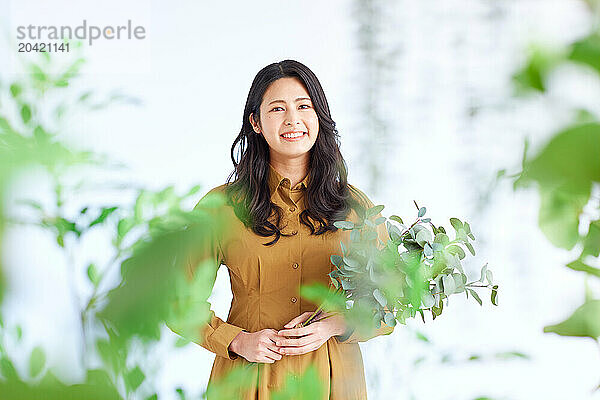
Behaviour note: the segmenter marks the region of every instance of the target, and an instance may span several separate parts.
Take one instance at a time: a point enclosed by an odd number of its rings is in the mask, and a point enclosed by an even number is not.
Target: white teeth
[[[303,132],[293,132],[295,133],[286,134],[282,135],[283,137],[288,138],[294,138],[302,136],[305,133]]]

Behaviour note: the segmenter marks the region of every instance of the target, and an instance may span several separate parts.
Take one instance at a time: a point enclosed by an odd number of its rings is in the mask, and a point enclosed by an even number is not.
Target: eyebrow
[[[297,102],[301,100],[308,100],[310,101],[311,99],[307,97],[300,97],[295,99],[296,103]],[[276,100],[274,100],[269,103],[268,105],[279,102],[281,102],[285,103],[285,101],[280,99]]]

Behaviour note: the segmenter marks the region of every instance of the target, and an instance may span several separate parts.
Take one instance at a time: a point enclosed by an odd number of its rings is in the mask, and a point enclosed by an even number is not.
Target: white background
[[[470,222],[477,239],[478,256],[466,268],[475,278],[482,263],[488,262],[500,287],[499,307],[492,307],[486,295],[483,308],[461,297],[454,300],[441,319],[397,327],[394,333],[362,344],[370,398],[461,399],[487,396],[504,399],[593,399],[591,389],[600,382],[600,349],[593,341],[543,334],[543,326],[565,319],[583,300],[583,276],[563,266],[577,256],[552,247],[536,226],[538,199],[535,191],[512,192],[511,182],[504,181],[486,198],[486,191],[501,167],[517,173],[525,135],[538,147],[553,130],[570,119],[561,106],[575,103],[599,111],[598,83],[590,77],[567,70],[559,73],[551,86],[551,100],[517,101],[511,97],[510,75],[522,61],[530,41],[558,45],[586,32],[590,21],[581,1],[466,1],[399,1],[384,7],[383,17],[377,24],[381,46],[401,49],[389,75],[390,81],[374,102],[390,129],[377,156],[384,173],[378,182],[372,182],[364,170],[364,150],[373,139],[364,115],[365,59],[358,49],[358,25],[352,13],[358,2],[122,2],[13,1],[1,0],[0,72],[3,83],[22,76],[16,54],[16,25],[79,25],[83,20],[99,26],[124,24],[130,19],[147,30],[143,41],[98,41],[84,50],[88,60],[78,85],[106,94],[115,89],[142,100],[138,106],[124,105],[72,119],[63,136],[76,146],[108,153],[131,168],[115,177],[156,189],[173,183],[181,191],[199,182],[207,190],[224,182],[232,168],[228,150],[240,127],[243,108],[252,79],[262,66],[292,57],[314,70],[323,86],[340,133],[351,182],[364,189],[375,203],[387,205],[383,213],[414,217],[413,198],[426,207],[435,222],[455,216]],[[9,231],[3,252],[10,289],[2,309],[7,323],[24,325],[26,349],[42,343],[60,378],[73,382],[83,377],[77,367],[80,340],[62,258],[49,237],[31,228],[16,228]],[[175,398],[173,387],[180,385],[193,394],[202,393],[215,355],[194,344],[168,353],[175,336],[165,329],[165,338],[154,354],[163,364],[154,379],[163,399]],[[44,177],[33,171],[15,185],[15,196],[51,198]],[[226,268],[221,268],[211,300],[216,314],[225,320],[231,299]],[[440,364],[441,355],[450,353],[460,360],[479,353],[489,361]],[[529,354],[531,360],[494,360],[493,353],[515,350]],[[91,241],[77,259],[83,261],[91,254],[102,254],[107,246]],[[431,338],[429,346],[413,337],[416,329]],[[412,362],[423,355],[428,359],[416,368]],[[18,369],[27,370],[25,356]],[[83,275],[77,278],[82,288],[86,281]]]

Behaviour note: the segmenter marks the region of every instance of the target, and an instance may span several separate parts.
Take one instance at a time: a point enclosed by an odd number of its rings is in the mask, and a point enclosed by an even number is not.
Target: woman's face
[[[254,115],[250,114],[250,121],[256,133],[262,133],[270,148],[270,154],[271,158],[285,159],[301,157],[307,157],[316,140],[319,129],[318,117],[308,93],[302,82],[296,77],[285,77],[272,82],[263,95],[263,100],[260,106],[260,126],[253,121]]]

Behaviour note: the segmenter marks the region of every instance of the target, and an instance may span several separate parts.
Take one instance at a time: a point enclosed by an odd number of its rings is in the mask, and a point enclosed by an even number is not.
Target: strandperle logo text
[[[144,26],[133,26],[132,21],[128,20],[126,25],[108,25],[104,26],[88,25],[87,20],[84,19],[82,24],[75,27],[69,26],[62,26],[46,25],[42,26],[38,25],[17,26],[17,39],[22,40],[26,39],[37,40],[49,40],[78,39],[87,40],[90,46],[97,40],[103,39],[107,40],[134,39],[141,40],[146,38],[146,32]]]

